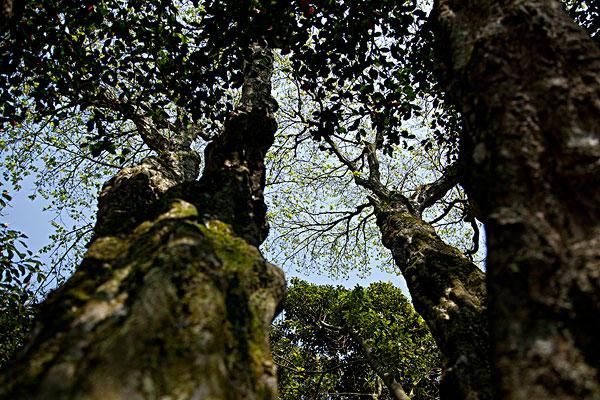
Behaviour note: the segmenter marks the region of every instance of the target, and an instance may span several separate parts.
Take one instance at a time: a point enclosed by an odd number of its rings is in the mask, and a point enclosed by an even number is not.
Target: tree
[[[205,150],[206,167],[200,181],[196,183],[199,155],[189,147],[198,131],[182,128],[172,137],[165,136],[163,114],[156,117],[131,105],[127,97],[112,97],[111,90],[88,93],[85,101],[93,100],[96,114],[103,108],[122,109],[121,116],[138,123],[138,133],[155,155],[146,158],[138,165],[122,170],[104,186],[99,199],[99,210],[93,238],[82,264],[71,279],[43,303],[32,340],[17,362],[1,377],[1,398],[146,398],[151,397],[272,398],[276,389],[266,332],[284,290],[283,276],[278,269],[265,261],[254,246],[260,244],[266,235],[265,210],[262,194],[264,183],[264,156],[272,141],[276,127],[273,112],[276,105],[270,95],[272,62],[271,52],[257,35],[242,49],[244,65],[242,94],[236,110],[229,115],[223,132]],[[111,150],[112,141],[105,137],[101,119],[91,117],[98,131],[101,150]],[[57,97],[40,98],[39,108],[52,101],[64,101],[61,89],[72,90],[59,84],[51,86]],[[39,77],[42,81],[48,77],[45,70]],[[68,10],[62,15],[68,22]]]
[[[465,128],[461,138],[461,159],[466,167],[460,181],[479,208],[488,233],[488,258],[487,267],[494,370],[499,398],[521,399],[532,398],[591,399],[600,396],[598,350],[594,344],[599,332],[592,320],[600,308],[598,270],[600,229],[598,223],[600,134],[598,120],[600,113],[600,51],[596,43],[568,18],[557,1],[524,1],[498,3],[437,1],[433,19],[437,50],[440,55],[442,80],[463,117]]]
[[[431,118],[425,117],[427,105],[417,99],[413,91],[406,88],[405,74],[398,77],[397,71],[377,72],[383,82],[376,82],[379,87],[365,89],[366,84],[355,84],[356,88],[339,83],[339,87],[330,87],[323,77],[339,66],[334,59],[324,73],[320,62],[308,59],[298,82],[325,80],[318,88],[305,90],[306,94],[295,104],[283,106],[289,119],[300,122],[302,127],[296,135],[296,144],[312,139],[339,164],[334,169],[344,180],[343,192],[352,184],[360,188],[357,208],[348,211],[335,208],[329,220],[326,212],[310,211],[306,227],[320,235],[334,234],[348,242],[349,230],[364,230],[369,217],[374,217],[384,245],[391,250],[393,261],[406,279],[415,308],[427,323],[440,349],[444,371],[440,389],[443,398],[491,398],[491,376],[489,364],[489,341],[487,325],[485,275],[467,255],[443,241],[431,222],[426,221],[426,211],[441,200],[448,199],[448,205],[433,222],[442,218],[456,207],[462,209],[464,218],[474,221],[474,211],[467,199],[453,198],[447,194],[456,186],[462,167],[451,159],[442,172],[418,183],[404,184],[403,179],[384,169],[390,162],[389,154],[395,150],[400,138],[427,148],[431,139],[413,136],[404,121],[407,113],[419,113],[424,125],[441,119],[451,140],[453,119],[444,114]],[[371,36],[371,45],[366,45],[365,52],[355,54],[356,59],[342,60],[347,69],[340,79],[372,80],[373,65],[382,67],[395,53]],[[312,40],[322,46],[319,52],[328,53],[348,27],[342,26],[324,27]],[[394,27],[394,17],[379,22],[382,30]],[[305,247],[315,240],[310,234],[299,240]],[[343,13],[362,12],[351,6],[334,11]],[[398,62],[414,66],[404,56],[398,56]],[[390,107],[390,102],[397,102],[404,107]],[[371,55],[366,64],[363,59],[365,53]],[[376,35],[376,29],[362,34]],[[398,70],[405,70],[407,66],[400,64]],[[340,224],[340,233],[334,230]]]
[[[339,160],[349,179],[348,186],[353,183],[366,190],[361,195],[367,198],[357,200],[365,202],[354,211],[334,211],[332,220],[320,219],[317,214],[310,214],[314,229],[320,232],[331,232],[339,223],[342,227],[342,238],[346,235],[353,218],[361,218],[361,210],[368,207],[375,217],[384,245],[391,250],[394,262],[406,279],[415,308],[425,320],[438,344],[443,357],[444,373],[440,389],[442,394],[451,398],[464,398],[475,395],[485,398],[490,398],[491,377],[488,362],[488,340],[484,274],[467,256],[441,239],[432,225],[425,220],[424,212],[447,194],[456,184],[458,169],[456,165],[451,165],[437,181],[410,187],[392,187],[380,170],[381,148],[377,149],[377,135],[373,134],[344,150],[338,143],[344,144],[343,139],[332,135],[324,138],[321,146]],[[451,200],[450,205],[442,214],[449,212],[457,202]],[[373,142],[366,141],[373,136]],[[364,219],[357,224],[364,224]]]
[[[339,287],[314,285],[298,280],[292,280],[283,307],[283,316],[275,321],[271,334],[274,361],[277,365],[281,399],[324,398],[356,398],[360,396],[384,399],[438,399],[437,384],[439,366],[439,356],[434,342],[422,320],[414,311],[408,301],[397,288],[388,283],[374,283],[366,288],[358,286],[352,290]]]

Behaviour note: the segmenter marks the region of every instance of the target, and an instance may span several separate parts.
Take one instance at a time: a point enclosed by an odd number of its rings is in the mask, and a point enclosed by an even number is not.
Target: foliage
[[[32,305],[35,300],[35,285],[45,279],[41,269],[41,263],[25,243],[26,235],[11,228],[5,223],[0,223],[0,368],[22,346],[30,327],[33,315]],[[0,216],[2,215],[2,211],[9,203],[11,197],[7,191],[1,191],[0,196]]]
[[[339,100],[357,99],[361,102],[360,117],[372,115],[376,128],[385,130],[391,145],[407,135],[401,121],[423,112],[416,99],[436,93],[435,82],[427,69],[417,67],[429,54],[421,58],[422,35],[418,35],[427,15],[415,1],[381,1],[367,7],[359,0],[322,0],[308,7],[308,2],[282,1],[143,1],[91,0],[86,2],[54,1],[27,4],[18,21],[0,39],[0,51],[4,61],[1,67],[0,96],[4,125],[17,124],[30,118],[39,123],[47,115],[57,124],[76,110],[81,111],[89,132],[87,143],[93,155],[115,151],[116,124],[131,118],[141,110],[167,125],[181,126],[204,123],[205,128],[213,133],[233,105],[227,89],[239,86],[243,75],[243,56],[249,41],[264,39],[273,47],[291,54],[292,72],[302,80],[303,89],[322,100],[326,93],[342,89],[329,105],[317,113],[321,124],[311,133],[318,138],[335,129],[341,117]],[[456,117],[439,110],[435,120],[438,125],[456,126]],[[448,141],[440,130],[435,130],[436,139]]]
[[[47,248],[54,270],[67,275],[77,261],[94,222],[91,214],[100,184],[118,169],[134,164],[153,150],[139,138],[146,118],[167,137],[192,126],[203,131],[202,138],[208,140],[217,132],[232,103],[243,75],[243,56],[247,42],[261,37],[286,54],[285,73],[295,79],[304,98],[312,102],[298,141],[319,137],[336,123],[342,135],[352,140],[349,145],[360,144],[373,129],[384,130],[388,139],[384,147],[391,154],[402,137],[404,146],[445,138],[438,126],[448,119],[435,94],[435,82],[429,72],[417,66],[429,57],[419,57],[425,13],[417,2],[382,1],[368,7],[356,0],[307,2],[299,1],[145,1],[92,0],[84,2],[28,2],[13,25],[0,36],[0,52],[3,58],[0,92],[6,152],[2,158],[7,168],[3,175],[18,189],[20,179],[29,174],[35,174],[36,194],[43,196],[57,219],[52,240],[55,246]],[[338,264],[342,271],[357,262],[365,272],[374,265],[372,260],[359,259],[380,240],[372,223],[364,236],[352,238],[345,248],[354,250],[355,255],[339,253]],[[433,128],[417,138],[406,120],[420,113]],[[349,209],[365,201],[362,194],[334,208]],[[378,265],[386,265],[387,251],[372,257]],[[303,210],[277,211],[277,216],[296,215]],[[353,228],[361,228],[363,219],[356,219]],[[411,77],[418,77],[421,83],[412,86]],[[330,109],[342,105],[345,111]],[[296,161],[288,156],[288,166]],[[330,246],[326,239],[319,246]],[[282,129],[283,137],[291,131]],[[334,195],[329,203],[337,203]]]
[[[388,283],[374,283],[366,288],[358,286],[352,290],[339,287],[315,285],[293,278],[284,305],[284,313],[273,325],[271,336],[274,359],[277,364],[281,399],[317,399],[342,398],[353,399],[382,392],[383,398],[390,398],[386,388],[382,387],[381,378],[370,364],[362,342],[366,343],[375,358],[384,366],[385,372],[393,375],[413,399],[436,399],[439,374],[439,357],[435,344],[424,323],[398,288]]]
[[[266,253],[277,263],[304,272],[315,271],[333,276],[344,276],[351,270],[365,275],[375,268],[393,273],[394,267],[388,250],[384,249],[369,198],[373,192],[356,183],[356,178],[369,176],[371,167],[365,158],[365,146],[385,136],[370,124],[368,117],[355,119],[360,123],[356,129],[353,115],[362,104],[357,100],[343,102],[347,119],[341,124],[344,129],[321,140],[317,147],[311,131],[320,121],[314,115],[320,108],[319,101],[301,89],[302,82],[289,73],[291,62],[289,57],[279,57],[274,89],[281,106],[278,115],[280,130],[272,150],[268,156],[267,199],[269,203],[269,219],[272,231],[265,245]],[[404,121],[404,126],[415,146],[392,144],[390,153],[382,146],[376,150],[382,183],[387,189],[398,191],[409,197],[420,186],[434,181],[443,175],[448,164],[448,147],[434,142],[427,149],[417,144],[431,135],[432,120],[429,116],[433,110],[428,101],[421,101],[422,107],[428,111],[422,118]],[[436,205],[427,210],[425,218],[433,222],[439,234],[449,243],[465,253],[477,254],[477,238],[473,239],[464,193],[457,187]],[[355,160],[356,169],[352,170],[338,158],[332,150],[332,145],[348,159]],[[357,128],[362,131],[360,141],[355,138]],[[475,257],[479,262],[483,258],[480,252]]]
[[[583,27],[596,42],[596,43],[600,43],[600,2],[597,0],[563,0],[563,5],[568,13],[574,20],[578,24]]]

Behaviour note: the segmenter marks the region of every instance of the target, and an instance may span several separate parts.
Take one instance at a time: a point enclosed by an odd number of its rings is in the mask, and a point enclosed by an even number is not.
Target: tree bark
[[[489,366],[489,343],[486,313],[486,297],[484,273],[457,250],[443,242],[435,232],[434,228],[423,220],[418,213],[408,209],[404,201],[376,202],[375,210],[384,245],[391,250],[394,259],[406,280],[415,308],[427,323],[443,357],[443,374],[440,386],[440,395],[442,399],[455,399],[476,400],[491,399],[491,374]]]
[[[144,160],[141,165],[123,170],[105,186],[99,200],[99,215],[95,236],[80,267],[73,277],[43,303],[32,340],[21,355],[0,377],[0,399],[54,400],[171,399],[276,399],[276,379],[269,349],[267,331],[285,290],[283,272],[264,260],[254,244],[259,244],[266,234],[263,197],[264,169],[262,158],[272,142],[276,126],[273,115],[274,102],[270,95],[272,56],[269,50],[254,44],[250,53],[242,103],[231,116],[221,137],[209,146],[206,168],[201,183],[195,182],[198,157],[188,148],[163,148],[156,157]]]
[[[463,116],[466,129],[462,138],[461,155],[465,168],[462,184],[480,209],[487,228],[488,256],[487,267],[494,371],[498,398],[509,399],[600,399],[600,348],[596,343],[600,333],[596,320],[600,310],[600,125],[600,50],[592,40],[564,14],[558,2],[549,0],[510,0],[502,2],[437,0],[432,18],[436,35],[436,46],[442,62],[442,81]]]

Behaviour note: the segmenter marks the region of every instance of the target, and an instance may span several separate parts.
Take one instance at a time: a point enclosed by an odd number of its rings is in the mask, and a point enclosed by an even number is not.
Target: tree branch
[[[416,208],[421,216],[424,210],[431,206],[446,195],[446,193],[458,184],[458,174],[459,170],[457,162],[446,168],[443,174],[439,179],[432,183],[420,186],[415,192],[411,198],[411,200],[416,204]]]
[[[410,400],[410,397],[407,395],[402,386],[394,377],[394,376],[385,370],[384,366],[380,363],[378,358],[374,356],[372,348],[367,342],[363,340],[357,332],[353,331],[350,333],[360,346],[363,353],[371,367],[382,380],[389,390],[395,400]]]

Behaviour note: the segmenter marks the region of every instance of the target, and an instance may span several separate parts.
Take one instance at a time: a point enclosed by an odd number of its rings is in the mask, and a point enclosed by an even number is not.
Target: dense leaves
[[[311,17],[301,20],[301,26],[310,27],[310,39],[305,43],[297,42],[291,57],[292,65],[290,70],[301,83],[301,88],[319,104],[319,108],[313,114],[314,126],[311,130],[312,136],[318,140],[327,135],[352,135],[358,145],[366,135],[365,126],[369,126],[381,133],[385,140],[378,144],[391,154],[395,145],[417,139],[407,128],[407,121],[414,118],[421,120],[429,118],[430,132],[415,141],[427,147],[432,146],[432,140],[447,145],[453,154],[455,150],[459,122],[455,113],[443,102],[442,95],[432,74],[429,34],[425,26],[427,15],[426,5],[413,1],[382,1],[366,5],[361,1],[315,1],[316,11]],[[350,102],[356,107],[348,108]]]
[[[358,100],[362,105],[353,115],[351,128],[360,140],[360,119],[370,119],[374,127],[386,133],[388,147],[410,137],[402,122],[430,111],[435,113],[433,133],[437,140],[450,143],[458,125],[455,115],[442,107],[433,78],[421,64],[429,59],[427,39],[422,30],[426,14],[416,2],[381,1],[367,6],[357,0],[308,2],[264,1],[143,1],[68,1],[28,2],[24,10],[0,39],[0,91],[2,124],[13,125],[29,119],[40,122],[45,115],[58,122],[77,109],[84,112],[93,154],[97,156],[102,151],[115,152],[113,138],[117,133],[110,129],[117,121],[130,119],[141,109],[155,118],[181,127],[202,122],[210,133],[232,108],[231,88],[239,87],[243,74],[243,56],[250,41],[264,40],[284,53],[292,52],[292,72],[303,82],[301,87],[321,102],[327,100],[315,114],[318,123],[312,133],[317,138],[343,128],[340,121],[349,119],[340,112],[343,100]],[[426,100],[432,102],[427,108],[421,103]]]
[[[48,115],[59,122],[75,110],[84,111],[91,144],[95,142],[94,155],[98,155],[102,150],[115,151],[109,129],[116,121],[131,119],[140,109],[156,119],[184,125],[209,120],[207,129],[214,128],[216,122],[221,121],[233,105],[225,90],[241,85],[243,55],[249,42],[256,39],[256,30],[250,28],[265,25],[262,20],[258,25],[252,22],[263,14],[260,7],[249,1],[216,1],[196,2],[91,0],[87,1],[64,1],[28,2],[20,17],[0,38],[0,51],[2,62],[0,66],[0,116],[4,125],[14,125],[29,119],[38,122]]]
[[[439,357],[434,343],[424,323],[398,288],[388,283],[375,283],[366,288],[360,287],[350,290],[339,287],[314,285],[300,280],[293,280],[284,304],[284,314],[273,326],[271,337],[274,359],[278,365],[281,399],[355,399],[361,396],[379,395],[381,399],[392,399],[381,377],[385,374],[391,375],[413,399],[436,399]]]

